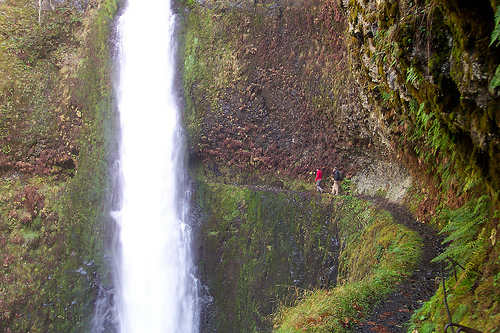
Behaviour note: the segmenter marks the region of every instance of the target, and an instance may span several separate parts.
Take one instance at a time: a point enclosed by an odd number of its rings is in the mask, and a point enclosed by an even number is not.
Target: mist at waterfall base
[[[172,87],[175,73],[174,42],[175,17],[171,10],[169,0],[128,0],[126,8],[119,21],[120,49],[120,65],[118,93],[121,138],[120,149],[121,200],[120,209],[112,214],[118,225],[119,250],[115,274],[115,302],[118,331],[122,333],[154,333],[158,332],[195,333],[199,331],[197,281],[193,274],[193,267],[190,250],[191,242],[191,229],[187,221],[187,190],[182,179],[182,134],[177,106]]]

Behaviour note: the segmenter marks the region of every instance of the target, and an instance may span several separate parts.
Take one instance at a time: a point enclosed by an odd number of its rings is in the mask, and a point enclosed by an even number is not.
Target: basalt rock
[[[344,31],[348,23],[342,9],[333,1],[308,1],[299,5],[280,1],[272,6],[244,3],[240,6],[230,7],[223,2],[197,6],[187,15],[184,27],[183,71],[187,130],[188,128],[190,159],[194,164],[217,165],[221,175],[249,173],[264,175],[280,174],[280,178],[310,181],[312,172],[318,167],[324,170],[325,177],[329,178],[334,167],[341,168],[348,179],[371,171],[375,164],[379,168],[394,165],[403,168],[393,152],[384,127],[374,110],[367,112],[364,106],[371,108],[372,103],[366,94],[364,86],[353,78]],[[387,189],[388,184],[373,178],[371,182],[366,183],[358,190],[372,192]]]

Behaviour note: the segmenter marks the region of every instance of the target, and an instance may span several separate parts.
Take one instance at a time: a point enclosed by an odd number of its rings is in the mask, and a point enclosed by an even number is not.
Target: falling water
[[[171,11],[169,0],[129,0],[120,23],[121,46],[120,81],[118,89],[122,139],[120,150],[120,157],[122,180],[122,209],[114,215],[119,224],[119,241],[121,250],[118,277],[118,312],[120,333],[153,333],[157,332],[194,333],[198,331],[196,281],[192,274],[192,266],[190,252],[190,228],[186,221],[185,189],[182,188],[181,151],[182,136],[180,132],[179,116],[173,92],[174,70],[174,39],[175,17]]]

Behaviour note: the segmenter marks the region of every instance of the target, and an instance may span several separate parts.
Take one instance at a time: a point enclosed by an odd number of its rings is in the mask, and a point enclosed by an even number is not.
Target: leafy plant
[[[418,73],[415,68],[415,67],[411,66],[407,71],[407,75],[406,82],[411,83],[409,84],[414,84],[416,80],[418,77]]]
[[[496,10],[495,17],[495,27],[492,33],[491,38],[490,46],[496,44],[497,47],[500,43],[500,6],[498,6]],[[496,69],[495,73],[490,83],[489,87],[491,92],[493,93],[495,89],[496,88],[500,86],[500,65],[498,65]]]
[[[389,92],[383,91],[382,90],[381,95],[383,101],[387,101],[391,99],[391,94]]]
[[[415,98],[412,98],[409,102],[409,107],[410,113],[415,114],[416,114],[419,109],[420,106],[418,102]]]
[[[500,65],[498,65],[496,69],[495,73],[490,83],[489,89],[492,94],[496,88],[500,86]]]
[[[494,44],[496,41],[497,47],[499,43],[500,45],[500,6],[498,6],[496,10],[495,16],[494,21],[495,19],[495,27],[492,33],[491,38],[490,46]]]
[[[433,260],[434,262],[446,260],[450,258],[470,269],[472,262],[471,258],[476,255],[480,255],[484,248],[485,237],[480,236],[485,233],[483,227],[490,217],[490,197],[485,195],[475,200],[471,200],[465,205],[454,211],[446,211],[440,219],[448,221],[446,225],[442,230],[441,233],[449,234],[443,242],[450,245],[446,250]]]
[[[353,187],[354,185],[351,180],[346,178],[341,183],[341,193],[345,195],[351,195],[353,191]]]

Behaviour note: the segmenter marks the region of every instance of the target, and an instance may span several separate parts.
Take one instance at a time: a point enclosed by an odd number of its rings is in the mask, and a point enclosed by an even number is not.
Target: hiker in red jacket
[[[322,171],[319,169],[317,169],[316,180],[315,178],[316,183],[316,187],[318,192],[321,193],[323,193],[323,189],[320,186],[320,184],[322,180]]]

